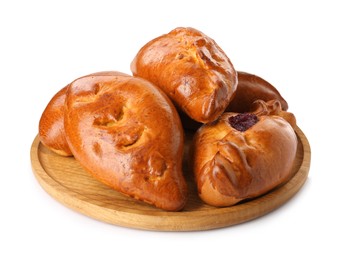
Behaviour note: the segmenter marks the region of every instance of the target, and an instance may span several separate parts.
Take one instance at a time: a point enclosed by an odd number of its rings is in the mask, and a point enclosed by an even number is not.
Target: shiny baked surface
[[[150,41],[140,49],[131,64],[131,69],[134,75],[144,78],[152,82],[159,87],[171,98],[178,108],[179,108],[191,118],[202,123],[211,122],[218,118],[225,109],[230,101],[234,96],[237,84],[237,74],[231,62],[225,53],[214,40],[196,29],[179,27],[168,33]]]
[[[290,176],[295,158],[297,146],[297,139],[294,130],[288,122],[280,116],[274,115],[264,115],[229,113],[224,113],[215,123],[203,125],[199,128],[194,137],[193,144],[193,152],[192,165],[200,197],[207,203],[214,206],[231,206],[243,200],[256,197],[267,192],[286,181]]]
[[[281,103],[281,107],[284,111],[288,110],[288,104],[277,89],[271,84],[264,79],[259,76],[246,72],[238,71],[238,83],[235,95],[228,106],[226,111],[231,112],[247,112],[251,111],[253,102],[257,100],[262,100],[266,102],[272,100],[277,100]]]
[[[114,189],[134,198],[147,202],[166,210],[179,210],[184,206],[187,197],[186,184],[182,174],[183,131],[180,120],[176,111],[169,99],[152,84],[142,79],[124,75],[119,74],[115,75],[92,75],[83,77],[76,80],[69,85],[65,106],[65,132],[71,150],[76,159],[96,178]]]

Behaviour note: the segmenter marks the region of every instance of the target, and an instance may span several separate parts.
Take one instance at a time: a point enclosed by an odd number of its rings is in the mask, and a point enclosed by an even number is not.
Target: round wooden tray
[[[258,198],[229,207],[221,208],[212,207],[203,203],[197,195],[194,183],[186,166],[186,157],[191,136],[186,140],[185,149],[184,172],[187,179],[190,194],[188,202],[183,210],[179,212],[167,212],[125,196],[113,190],[99,182],[89,175],[73,157],[63,157],[51,152],[41,144],[38,137],[34,139],[31,149],[31,160],[33,172],[41,186],[53,197],[65,205],[75,210],[93,218],[116,225],[140,229],[166,231],[182,231],[205,230],[225,227],[251,220],[269,213],[280,206],[293,197],[306,181],[310,165],[310,148],[308,140],[300,129],[295,128],[298,138],[298,148],[294,167],[292,172],[293,176],[287,183]]]

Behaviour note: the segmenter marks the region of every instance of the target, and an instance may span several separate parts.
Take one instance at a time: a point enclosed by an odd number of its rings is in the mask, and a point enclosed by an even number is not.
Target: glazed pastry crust
[[[141,48],[134,59],[131,64],[131,68],[133,75],[147,79],[162,89],[172,100],[175,104],[177,108],[181,110],[191,118],[199,122],[205,123],[214,121],[223,113],[230,101],[234,96],[237,84],[237,74],[230,60],[216,42],[198,30],[191,28],[184,28],[180,27],[173,30],[169,33],[161,36],[149,42]]]
[[[216,206],[231,206],[243,200],[253,198],[261,195],[267,192],[286,181],[290,177],[292,168],[296,154],[297,144],[297,138],[295,132],[288,122],[278,116],[266,115],[258,116],[259,121],[249,129],[243,132],[237,130],[230,125],[229,118],[238,114],[235,113],[224,113],[220,119],[214,123],[205,125],[200,128],[195,135],[192,150],[192,165],[199,194],[202,200],[211,205]]]
[[[187,188],[182,172],[182,161],[184,137],[180,120],[175,108],[167,97],[157,88],[145,80],[125,75],[119,75],[87,76],[76,80],[69,86],[66,100],[65,115],[65,126],[66,136],[72,152],[81,165],[97,179],[118,191],[134,198],[154,205],[165,210],[175,211],[183,208],[187,198]]]
[[[281,96],[280,92],[272,85],[261,77],[245,72],[238,71],[238,83],[235,95],[229,104],[225,111],[226,112],[245,113],[254,111],[256,107],[263,106],[264,109],[270,111],[271,109],[271,114],[281,114],[281,116],[289,121],[293,126],[295,123],[295,119],[292,113],[286,112],[288,108],[288,104],[285,99]],[[180,113],[181,118],[185,129],[193,130],[197,130],[202,124],[193,120],[183,113]],[[258,103],[263,101],[263,104]],[[271,104],[267,102],[272,102]]]
[[[68,85],[67,85],[55,94],[49,102],[42,114],[39,123],[39,138],[43,145],[52,151],[60,155],[65,156],[72,156],[72,153],[70,149],[65,136],[64,121],[64,108]],[[126,74],[114,71],[103,71],[99,72],[93,73],[87,76],[96,75],[98,76],[103,75],[128,75]]]
[[[67,86],[56,93],[50,101],[41,116],[39,123],[39,137],[42,144],[54,152],[60,155],[65,156],[72,156],[72,153],[69,148],[68,144],[66,140],[64,128],[64,106],[66,95],[67,90]]]
[[[252,105],[254,101],[258,100],[262,100],[266,102],[270,100],[278,100],[281,105],[281,109],[285,111],[288,109],[288,104],[275,87],[268,82],[262,78],[256,75],[252,74],[246,72],[238,71],[238,83],[236,91],[235,96],[228,106],[225,112],[235,112],[239,113],[248,112],[252,111]]]
[[[282,110],[282,106],[280,101],[276,99],[277,100],[270,100],[266,102],[263,100],[256,100],[251,106],[251,110],[253,114],[255,114],[259,116],[270,115],[274,115],[282,117],[285,120],[294,128],[296,127],[296,118],[294,114],[290,112]]]

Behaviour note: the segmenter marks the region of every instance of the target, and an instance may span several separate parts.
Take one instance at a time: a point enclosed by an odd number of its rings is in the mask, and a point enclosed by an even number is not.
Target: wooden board
[[[182,231],[205,230],[226,227],[254,219],[274,210],[293,197],[306,181],[310,165],[310,147],[307,139],[301,129],[295,128],[299,141],[295,164],[293,171],[293,177],[285,184],[258,198],[229,207],[221,208],[212,207],[203,203],[197,195],[194,183],[186,166],[186,156],[191,137],[186,140],[185,150],[184,171],[188,182],[190,197],[183,211],[179,212],[167,212],[125,196],[109,188],[96,180],[87,173],[73,157],[63,157],[51,152],[40,143],[38,137],[34,139],[31,149],[31,160],[33,172],[41,186],[53,197],[65,205],[75,210],[93,218],[116,225],[140,229],[166,231]]]

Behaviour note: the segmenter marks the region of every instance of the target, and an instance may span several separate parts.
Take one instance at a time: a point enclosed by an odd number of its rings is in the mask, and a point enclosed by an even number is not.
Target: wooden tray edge
[[[274,210],[284,204],[298,192],[305,182],[308,176],[311,158],[311,149],[308,141],[301,129],[298,126],[295,130],[303,146],[303,154],[302,163],[298,171],[288,183],[265,195],[254,200],[231,207],[225,208],[217,208],[211,211],[206,215],[204,211],[193,219],[190,212],[162,212],[159,214],[141,215],[135,212],[123,211],[119,209],[113,209],[103,208],[89,198],[81,194],[68,189],[61,185],[47,174],[39,161],[38,150],[40,143],[38,136],[33,141],[30,152],[32,169],[35,176],[39,183],[45,191],[58,201],[68,207],[89,217],[115,225],[138,229],[160,231],[192,231],[216,229],[230,226],[248,221],[262,216]],[[167,220],[170,216],[175,219],[174,224],[170,225]],[[216,217],[216,221],[212,222],[210,215],[213,213]],[[237,213],[241,211],[244,213],[242,217]],[[257,203],[257,211],[254,210]],[[291,191],[289,194],[287,190]],[[280,194],[284,196],[277,196]]]

